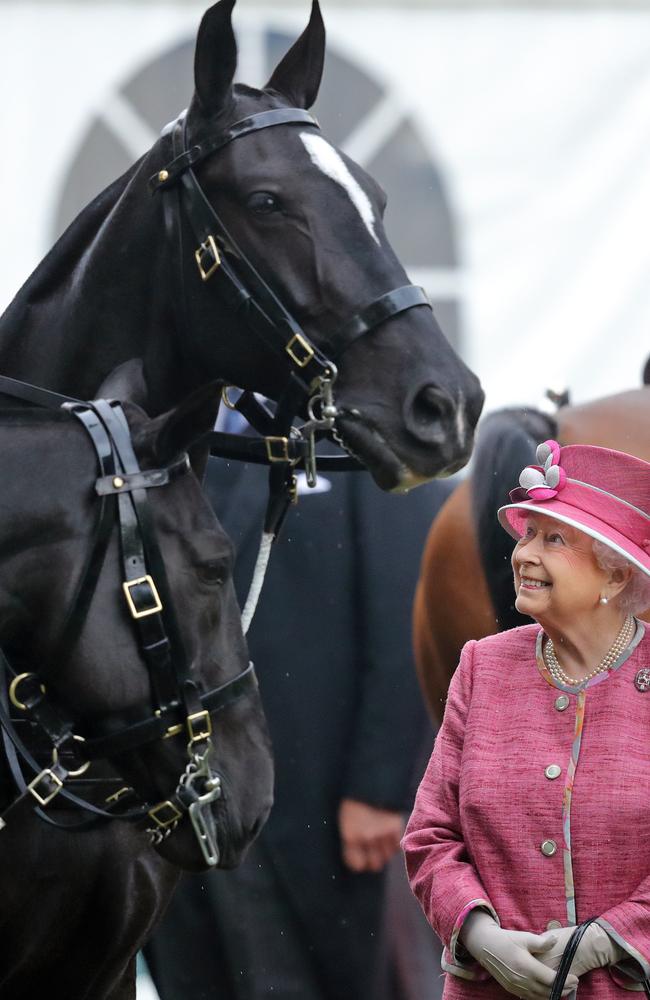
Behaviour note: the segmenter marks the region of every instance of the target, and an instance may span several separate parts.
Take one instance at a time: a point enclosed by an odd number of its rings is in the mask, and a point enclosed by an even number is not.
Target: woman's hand
[[[460,938],[465,948],[494,979],[508,992],[525,1000],[547,1000],[555,977],[554,970],[542,961],[542,956],[557,944],[553,931],[540,935],[500,928],[492,916],[485,911],[476,909],[467,916],[460,933]],[[578,987],[578,978],[569,973],[561,996],[566,996]]]
[[[587,928],[579,944],[569,972],[579,977],[592,970],[616,963],[626,956],[625,950],[616,943],[599,924],[593,922]],[[557,969],[559,965],[564,951],[575,929],[574,925],[548,932],[539,937],[543,940],[555,937],[555,944],[540,955],[540,961],[551,969]]]

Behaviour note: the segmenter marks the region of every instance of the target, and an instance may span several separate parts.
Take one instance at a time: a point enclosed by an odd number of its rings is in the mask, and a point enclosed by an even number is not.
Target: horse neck
[[[153,151],[91,202],[70,226],[27,281],[0,320],[0,372],[80,398],[91,398],[105,377],[118,365],[134,357],[144,358],[148,384],[160,410],[173,403],[184,388],[182,360],[177,354],[170,286],[169,249],[164,246],[163,218],[158,198],[152,198],[147,187]],[[173,373],[174,386],[167,385]]]
[[[650,442],[648,438],[647,429],[650,418],[650,386],[640,388],[594,400],[587,403],[559,408],[557,412],[558,438],[562,445],[588,444],[627,452],[646,461],[650,461]]]
[[[83,548],[90,534],[94,509],[88,502],[88,484],[93,482],[95,460],[91,449],[84,440],[84,430],[62,412],[53,413],[29,407],[0,411],[0,468],[3,484],[3,515],[0,521],[0,644],[17,637],[30,648],[34,639],[45,649],[61,623],[67,593],[73,585],[70,558],[72,548]],[[52,613],[62,601],[59,615]]]

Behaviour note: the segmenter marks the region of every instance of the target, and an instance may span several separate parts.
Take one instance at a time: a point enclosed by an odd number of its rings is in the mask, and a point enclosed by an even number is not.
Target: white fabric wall
[[[650,11],[468,11],[329,9],[322,0],[330,41],[386,84],[394,98],[414,114],[442,168],[459,226],[465,355],[487,388],[489,408],[516,402],[539,403],[546,386],[570,384],[575,401],[636,385],[650,342]],[[2,141],[0,160],[0,308],[4,306],[45,251],[55,198],[84,128],[109,93],[141,64],[197,25],[203,5],[107,4],[70,5],[4,1],[0,6],[0,77]],[[300,31],[309,10],[257,8],[241,0],[235,12],[239,25],[269,24]]]

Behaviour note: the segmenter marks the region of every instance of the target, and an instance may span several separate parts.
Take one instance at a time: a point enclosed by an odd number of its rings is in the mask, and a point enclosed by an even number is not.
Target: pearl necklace
[[[543,652],[543,656],[548,669],[553,678],[566,686],[573,687],[583,684],[599,673],[604,672],[609,668],[628,646],[636,629],[636,622],[632,615],[628,615],[608,652],[596,668],[579,680],[566,674],[562,668],[557,658],[552,640],[548,637]]]

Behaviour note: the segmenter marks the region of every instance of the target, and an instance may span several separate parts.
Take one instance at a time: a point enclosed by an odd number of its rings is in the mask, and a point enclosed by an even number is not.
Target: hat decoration
[[[565,486],[567,482],[566,472],[560,465],[561,447],[557,441],[549,439],[538,446],[536,451],[537,465],[528,466],[524,468],[519,478],[520,487],[510,492],[510,498],[513,503],[521,502],[525,500],[544,501],[554,498]]]

